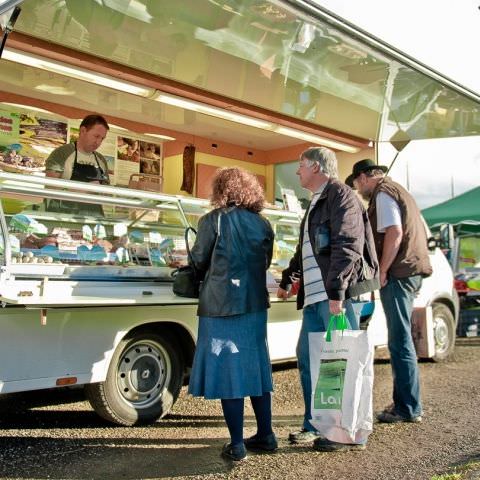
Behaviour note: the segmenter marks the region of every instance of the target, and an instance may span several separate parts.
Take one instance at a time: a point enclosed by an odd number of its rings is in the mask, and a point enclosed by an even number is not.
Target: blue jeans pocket
[[[355,300],[351,299],[351,304],[359,323],[361,329],[366,329],[373,315],[375,307],[375,301],[366,300],[368,301],[360,300]]]

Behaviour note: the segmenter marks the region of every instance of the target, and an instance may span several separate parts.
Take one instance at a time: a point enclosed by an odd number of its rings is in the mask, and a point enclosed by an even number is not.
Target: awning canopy
[[[456,224],[461,223],[465,225],[465,229],[468,226],[474,230],[480,231],[480,187],[476,187],[447,201],[438,204],[423,210],[422,213],[429,226],[433,226],[444,223]],[[478,226],[475,222],[479,222]]]

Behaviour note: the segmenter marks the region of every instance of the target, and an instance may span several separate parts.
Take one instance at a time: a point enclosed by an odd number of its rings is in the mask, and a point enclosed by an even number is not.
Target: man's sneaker
[[[300,430],[289,434],[289,439],[290,443],[296,444],[309,443],[322,436],[316,431],[310,431],[303,428]]]
[[[398,414],[392,409],[385,409],[385,410],[377,414],[377,420],[382,423],[398,423],[400,422],[419,423],[422,421],[422,417],[420,415],[412,417],[405,417]]]
[[[333,452],[360,451],[366,449],[366,444],[347,444],[334,442],[329,440],[325,438],[317,438],[313,443],[313,447],[315,451],[329,452]]]
[[[278,447],[278,443],[274,433],[272,433],[264,437],[260,438],[256,435],[244,440],[244,443],[247,450],[259,452],[260,451],[267,452],[271,452],[275,451]]]
[[[230,443],[225,443],[222,449],[221,455],[225,458],[235,461],[241,461],[247,457],[247,452],[245,447],[243,444],[239,445],[233,445]]]

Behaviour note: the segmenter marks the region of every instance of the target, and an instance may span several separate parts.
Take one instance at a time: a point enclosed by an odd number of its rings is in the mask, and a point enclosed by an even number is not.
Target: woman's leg
[[[261,396],[254,396],[250,397],[250,398],[255,415],[257,424],[257,432],[255,436],[259,438],[264,438],[273,433],[272,426],[271,396],[271,392],[266,392]]]
[[[236,399],[221,399],[221,403],[226,423],[230,434],[232,446],[243,445],[243,430],[244,408],[244,398],[240,398]]]

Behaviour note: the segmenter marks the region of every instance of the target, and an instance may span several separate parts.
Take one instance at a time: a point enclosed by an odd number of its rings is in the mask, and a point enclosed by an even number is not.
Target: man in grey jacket
[[[303,320],[297,347],[298,364],[305,405],[304,421],[301,430],[290,434],[289,439],[292,443],[305,443],[314,441],[314,449],[322,451],[365,449],[365,444],[340,444],[320,437],[311,423],[311,399],[312,389],[310,372],[308,333],[326,331],[330,316],[344,312],[353,330],[359,328],[361,312],[350,299],[379,288],[378,276],[379,272],[372,232],[366,212],[359,198],[349,187],[337,180],[337,160],[334,152],[324,147],[311,147],[301,154],[299,167],[297,171],[302,186],[312,192],[311,202],[301,223],[299,243],[287,269],[282,272],[282,279],[277,294],[279,298],[287,299],[291,294],[289,290],[292,275],[300,273],[300,283],[297,299],[297,308],[303,308]]]

